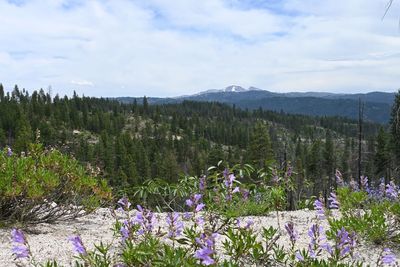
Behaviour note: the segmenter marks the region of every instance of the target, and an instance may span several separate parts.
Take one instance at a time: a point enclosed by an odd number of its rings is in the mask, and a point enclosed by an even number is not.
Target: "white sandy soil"
[[[49,259],[55,259],[64,266],[72,266],[75,255],[73,251],[72,246],[67,238],[73,235],[80,234],[84,243],[89,249],[93,247],[93,244],[101,241],[105,243],[112,243],[113,250],[117,250],[120,245],[120,241],[119,237],[114,237],[112,229],[115,221],[108,209],[99,209],[94,213],[71,221],[52,224],[42,224],[29,228],[30,232],[27,235],[32,253],[38,262],[43,262]],[[298,247],[302,248],[306,248],[309,242],[309,238],[307,234],[308,229],[315,220],[315,212],[306,210],[280,212],[281,237],[278,242],[288,248],[290,243],[283,226],[286,222],[291,221],[295,224],[295,228],[298,232],[300,237],[298,243]],[[17,266],[17,263],[23,263],[23,266],[30,266],[23,262],[14,260],[11,250],[12,244],[10,235],[11,229],[0,229],[0,266]],[[375,266],[382,248],[364,242],[360,242],[358,251],[360,259],[371,266]],[[247,220],[254,220],[253,229],[261,233],[262,227],[278,227],[275,212],[266,216],[250,217],[240,218],[244,225]],[[155,214],[158,218],[158,225],[160,225],[162,230],[166,231],[165,214]],[[322,220],[322,224],[327,230],[327,222]],[[394,251],[398,259],[400,259],[400,255],[399,251]],[[221,244],[223,237],[219,237],[218,244]]]

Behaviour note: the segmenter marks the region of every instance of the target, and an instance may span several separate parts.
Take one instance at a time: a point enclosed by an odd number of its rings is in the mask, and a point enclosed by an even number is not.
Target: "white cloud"
[[[104,96],[131,95],[172,96],[192,93],[202,90],[236,84],[280,91],[318,91],[357,92],[375,90],[395,91],[399,86],[400,40],[398,24],[398,12],[400,5],[395,3],[386,18],[382,21],[386,0],[284,0],[269,6],[254,5],[253,1],[223,0],[178,0],[174,1],[156,0],[115,0],[111,1],[89,0],[31,0],[19,5],[12,5],[10,1],[0,0],[0,81],[10,88],[17,84],[30,90],[51,85],[55,92],[70,94],[73,90],[86,95]]]
[[[74,85],[83,86],[94,86],[94,83],[90,81],[84,80],[71,80],[70,83]]]

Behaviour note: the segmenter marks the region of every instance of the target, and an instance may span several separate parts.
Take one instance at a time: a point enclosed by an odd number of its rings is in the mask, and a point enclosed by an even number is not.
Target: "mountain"
[[[244,109],[256,109],[261,108],[266,110],[281,111],[288,113],[318,116],[337,116],[346,117],[354,119],[358,118],[358,108],[359,98],[364,102],[364,118],[368,121],[382,123],[388,123],[390,118],[391,108],[395,97],[395,93],[373,92],[362,94],[339,94],[323,92],[300,92],[278,93],[260,89],[255,87],[250,87],[247,89],[237,85],[232,85],[222,89],[210,89],[193,95],[170,98],[148,98],[149,104],[164,104],[179,103],[185,100],[228,103]],[[135,98],[140,104],[141,98],[123,97],[118,98],[118,100],[124,103],[132,102]]]

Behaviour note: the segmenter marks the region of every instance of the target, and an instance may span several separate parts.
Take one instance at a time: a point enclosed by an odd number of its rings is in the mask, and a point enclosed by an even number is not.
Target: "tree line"
[[[206,172],[208,166],[213,165],[222,160],[231,164],[251,163],[258,168],[265,168],[272,165],[282,168],[293,168],[299,187],[308,186],[310,193],[316,193],[323,188],[327,189],[333,185],[335,170],[340,169],[347,180],[357,179],[357,121],[339,117],[315,117],[262,110],[245,110],[229,105],[213,102],[199,102],[187,101],[177,104],[149,105],[145,96],[140,103],[124,104],[112,99],[79,96],[74,92],[72,97],[53,96],[41,89],[30,93],[24,89],[20,90],[17,85],[11,92],[6,93],[0,83],[0,147],[10,146],[17,153],[27,150],[29,143],[33,142],[37,136],[36,131],[40,131],[39,141],[48,147],[56,147],[73,156],[83,163],[99,168],[103,175],[115,189],[126,190],[151,178],[159,178],[175,183],[180,175],[199,175]],[[398,178],[398,169],[400,158],[400,99],[398,93],[393,108],[391,125],[384,125],[368,122],[363,123],[362,162],[362,173],[369,176],[371,180]]]

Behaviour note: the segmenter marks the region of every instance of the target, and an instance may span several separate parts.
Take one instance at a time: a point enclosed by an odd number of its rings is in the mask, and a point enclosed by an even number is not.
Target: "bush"
[[[27,223],[52,222],[58,219],[71,219],[90,211],[102,204],[102,202],[111,198],[111,191],[104,180],[100,180],[88,173],[76,160],[64,155],[59,151],[54,149],[48,150],[44,149],[41,144],[31,144],[29,150],[26,155],[17,156],[7,149],[0,153],[0,220],[4,223],[16,221]]]

